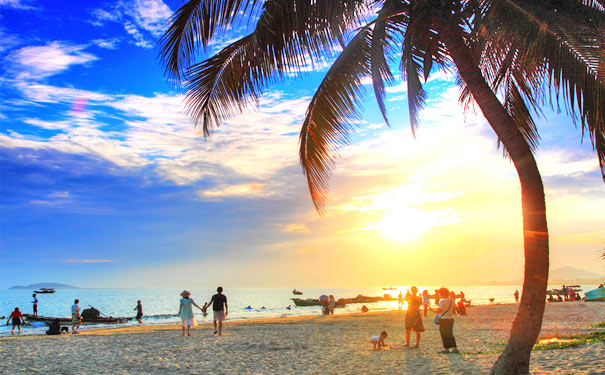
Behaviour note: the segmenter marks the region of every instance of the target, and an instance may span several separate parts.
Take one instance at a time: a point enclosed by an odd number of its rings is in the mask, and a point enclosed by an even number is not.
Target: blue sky
[[[458,92],[452,76],[437,71],[427,84],[430,99],[421,115],[422,125],[415,140],[409,131],[405,86],[399,80],[388,91],[388,106],[393,128],[386,127],[370,94],[352,145],[342,150],[332,184],[325,218],[314,212],[298,162],[298,135],[306,107],[327,68],[320,65],[300,79],[288,79],[267,89],[259,108],[233,117],[206,141],[183,112],[183,96],[167,82],[157,56],[157,42],[178,2],[157,0],[36,2],[24,0],[0,0],[0,96],[1,215],[0,288],[43,281],[56,281],[88,286],[205,286],[220,283],[241,286],[387,285],[474,280],[511,280],[521,277],[522,267],[519,187],[513,168],[496,147],[495,137],[480,115],[463,114],[457,103]],[[537,156],[547,189],[553,267],[572,266],[605,274],[597,253],[605,246],[605,191],[594,152],[567,117],[549,111],[539,125],[543,141]],[[468,261],[453,274],[435,265],[445,254],[457,254]],[[210,52],[245,34],[245,26],[237,26],[217,40]],[[419,281],[426,269],[435,269],[435,275]],[[477,223],[488,223],[490,228],[478,231]],[[414,228],[425,217],[426,226]],[[391,221],[403,225],[393,230]],[[416,215],[409,223],[401,218]],[[337,271],[325,272],[325,264]],[[381,274],[380,280],[366,275]]]

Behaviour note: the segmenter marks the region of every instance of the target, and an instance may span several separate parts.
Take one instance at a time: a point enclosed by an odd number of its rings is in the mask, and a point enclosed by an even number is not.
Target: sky
[[[304,75],[287,77],[266,89],[257,108],[250,108],[228,120],[206,140],[184,112],[183,93],[169,82],[159,60],[157,43],[179,2],[155,0],[113,1],[58,1],[0,0],[0,196],[0,288],[46,281],[93,287],[211,287],[220,284],[231,287],[310,287],[320,286],[449,285],[520,280],[523,272],[522,220],[519,182],[511,162],[502,156],[496,137],[480,113],[461,109],[453,75],[435,70],[425,85],[429,97],[415,138],[410,131],[405,83],[399,78],[387,91],[387,105],[391,126],[386,126],[377,108],[368,78],[362,116],[349,146],[341,148],[332,179],[324,217],[314,210],[298,158],[298,136],[308,103],[329,65],[311,66]],[[541,140],[536,156],[545,183],[552,269],[569,266],[605,275],[605,263],[598,258],[605,245],[605,189],[594,150],[569,117],[548,108],[538,122]],[[246,34],[249,25],[241,22],[219,36],[207,51],[207,57]]]

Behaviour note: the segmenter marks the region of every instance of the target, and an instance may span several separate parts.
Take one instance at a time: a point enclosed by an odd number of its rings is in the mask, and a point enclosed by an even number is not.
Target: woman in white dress
[[[180,301],[179,311],[178,313],[182,321],[182,328],[183,336],[185,336],[185,331],[187,331],[187,336],[191,336],[190,333],[190,328],[197,325],[194,315],[192,306],[195,306],[202,311],[203,311],[190,297],[190,292],[186,290],[180,293],[182,297]]]

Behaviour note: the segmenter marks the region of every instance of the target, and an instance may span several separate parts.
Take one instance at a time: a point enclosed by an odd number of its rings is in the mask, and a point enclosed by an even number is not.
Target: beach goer
[[[371,337],[369,338],[369,342],[373,344],[373,349],[389,348],[388,347],[384,341],[387,338],[388,334],[386,331],[382,331],[380,335]]]
[[[72,319],[72,334],[77,334],[79,333],[79,329],[82,322],[80,314],[79,300],[77,299],[76,299],[71,307]]]
[[[35,293],[32,295],[33,299],[32,301],[33,307],[33,316],[36,317],[38,316],[38,300]]]
[[[228,309],[227,298],[223,293],[222,295],[223,289],[220,285],[217,289],[217,294],[213,295],[209,303],[212,304],[213,312],[214,334],[222,335],[222,328],[223,322],[225,318],[228,314]]]
[[[410,338],[412,329],[415,333],[416,339],[416,344],[414,347],[418,348],[419,346],[421,332],[425,330],[422,322],[422,318],[419,310],[422,304],[422,298],[417,295],[418,291],[417,287],[414,286],[410,288],[411,293],[405,298],[408,304],[408,308],[406,314],[405,320],[406,338],[406,344],[403,346],[410,346]]]
[[[427,314],[427,311],[430,305],[430,300],[428,292],[429,291],[425,289],[422,294],[422,304],[424,308],[424,315],[426,318]]]
[[[141,300],[138,300],[137,303],[136,307],[132,310],[137,310],[136,319],[140,325],[141,324],[144,322],[142,322],[143,310]]]
[[[46,332],[47,335],[58,335],[62,333],[62,331],[59,318],[55,318],[49,325],[49,328]]]
[[[23,319],[23,316],[18,307],[16,307],[9,317],[7,323],[8,326],[10,320],[12,324],[12,328],[11,333],[15,333],[14,332],[16,326],[18,329],[18,333],[21,333],[21,325],[25,323]]]
[[[364,313],[368,312],[369,310],[367,306],[363,305],[361,308],[361,312]]]
[[[432,311],[440,315],[439,326],[439,331],[441,336],[444,349],[443,349],[442,353],[449,353],[451,348],[453,353],[458,353],[456,341],[453,333],[454,317],[455,305],[447,288],[440,288],[439,292],[441,299],[438,307],[434,309],[431,308]]]
[[[209,306],[207,302],[205,302],[202,308],[202,312],[204,317],[205,317],[209,314],[207,312],[208,306]],[[249,305],[248,307],[250,307]]]
[[[336,302],[333,295],[329,295],[328,307],[329,309],[329,314],[334,314],[334,310],[336,303]]]
[[[454,291],[452,291],[454,290],[450,291],[450,295],[448,296],[452,299],[452,303],[453,302],[455,306],[456,304],[456,295]]]
[[[286,309],[289,310],[291,310],[291,305],[288,305]]]
[[[399,291],[398,298],[398,308],[400,311],[403,307],[403,295],[401,291]]]
[[[187,336],[191,336],[190,331],[191,327],[197,326],[193,311],[193,306],[195,306],[201,310],[201,309],[190,297],[191,293],[185,289],[180,295],[182,296],[179,307],[179,311],[178,313],[181,319],[182,323],[182,332],[184,337],[187,330]]]
[[[435,305],[439,305],[440,300],[439,291],[440,290],[435,290]]]
[[[517,289],[514,293],[515,303],[518,303],[519,301],[519,293]]]

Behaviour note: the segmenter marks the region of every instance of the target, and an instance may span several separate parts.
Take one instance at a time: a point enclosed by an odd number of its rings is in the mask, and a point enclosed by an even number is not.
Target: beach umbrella
[[[321,295],[319,298],[320,301],[328,300],[330,298],[326,295]]]

